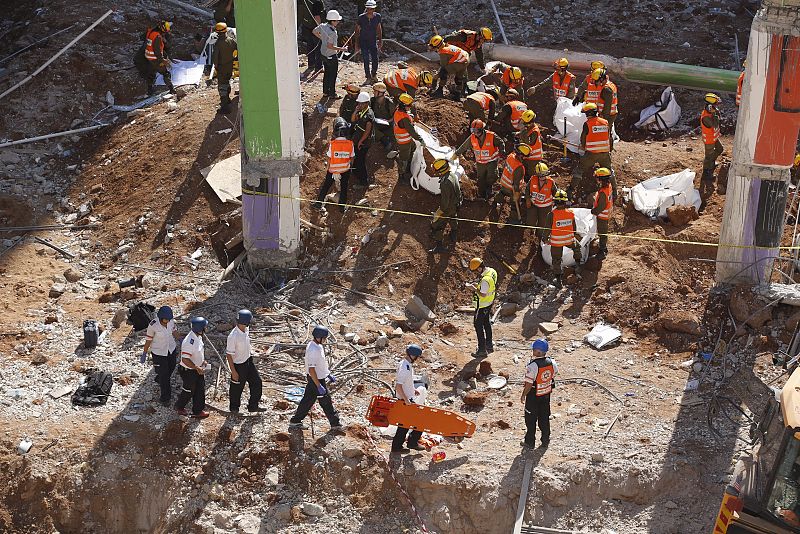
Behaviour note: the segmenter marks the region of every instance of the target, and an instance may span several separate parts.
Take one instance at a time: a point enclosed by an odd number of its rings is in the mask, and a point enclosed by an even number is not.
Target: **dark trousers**
[[[171,74],[166,66],[160,66],[158,60],[148,60],[147,86],[148,85],[147,91],[149,96],[155,93],[155,83],[158,73],[162,74],[165,84],[170,91],[175,90],[171,80]]]
[[[355,148],[355,156],[353,166],[354,166],[355,174],[359,182],[360,183],[365,185],[371,183],[372,179],[367,168],[367,156],[371,143],[367,141],[359,148]]]
[[[392,451],[398,451],[402,449],[407,436],[408,434],[408,447],[415,447],[418,443],[419,440],[422,435],[422,431],[413,430],[409,434],[409,429],[400,427],[398,427],[392,442]]]
[[[192,412],[196,415],[203,411],[205,407],[205,384],[204,375],[199,374],[193,369],[189,369],[181,365],[179,368],[179,374],[182,380],[182,388],[175,406],[178,410],[185,408],[189,400],[192,399]]]
[[[335,54],[329,58],[323,58],[323,65],[324,69],[322,87],[323,85],[323,94],[329,96],[334,96],[336,92],[336,81],[338,73],[338,55]]]
[[[331,397],[329,392],[322,396],[318,396],[317,387],[309,375],[307,381],[304,394],[294,415],[290,420],[290,423],[300,423],[308,414],[317,400],[324,412],[331,426],[336,426],[340,425],[339,416],[332,403]],[[327,388],[329,384],[322,381],[320,382]]]
[[[301,38],[306,44],[307,48],[308,68],[315,71],[321,70],[323,67],[321,51],[321,40],[316,37],[313,33],[313,28],[302,27],[301,32]]]
[[[177,355],[174,351],[173,353],[163,356],[153,353],[152,358],[157,380],[156,380],[160,387],[160,402],[168,402],[171,398],[171,376],[177,363]]]
[[[493,347],[491,319],[492,305],[476,310],[474,317],[474,325],[478,342],[478,350],[484,350],[488,347]]]
[[[366,78],[371,78],[376,76],[379,62],[379,53],[377,45],[377,42],[367,42],[361,41],[359,44],[362,55],[365,73]]]
[[[239,379],[236,383],[231,379],[229,392],[230,400],[229,406],[231,412],[235,412],[239,410],[241,403],[241,397],[244,389],[245,383],[249,386],[250,394],[248,405],[248,410],[252,411],[257,409],[262,395],[262,381],[252,358],[250,358],[246,361],[239,364],[233,364]]]
[[[347,202],[347,192],[348,184],[351,172],[349,171],[341,174],[339,200],[340,210],[344,210],[345,205]],[[333,174],[329,172],[327,172],[322,185],[321,185],[317,199],[320,202],[324,201],[328,192],[334,183]]]
[[[531,446],[535,445],[535,436],[537,423],[541,434],[541,442],[545,443],[549,442],[550,436],[550,425],[549,421],[550,413],[550,394],[539,397],[537,397],[535,391],[531,390],[526,397],[524,418],[526,426],[525,443]]]

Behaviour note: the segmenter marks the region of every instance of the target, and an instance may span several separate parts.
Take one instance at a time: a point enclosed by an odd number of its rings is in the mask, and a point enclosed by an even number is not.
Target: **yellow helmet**
[[[173,22],[165,20],[161,22],[160,27],[164,32],[170,32],[172,27]]]
[[[569,201],[568,197],[567,192],[562,189],[558,189],[554,194],[553,197],[556,202],[561,202],[565,203]]]
[[[481,27],[480,32],[483,37],[486,41],[492,41],[493,39],[493,35],[491,30],[487,27]]]
[[[555,66],[560,67],[566,68],[569,67],[569,63],[567,59],[568,58],[562,57],[555,62]]]
[[[541,162],[536,164],[534,171],[537,176],[546,176],[550,174],[550,172],[549,168],[545,163]]]
[[[796,167],[800,167],[800,153],[798,153],[795,155],[794,162],[794,166]]]
[[[612,176],[612,171],[609,169],[605,167],[598,167],[594,172],[594,176],[600,178],[604,179],[608,179]]]
[[[582,107],[581,111],[584,113],[590,112],[592,111],[597,112],[597,105],[594,103],[585,103]]]
[[[434,172],[437,176],[441,176],[450,173],[450,164],[448,160],[440,158],[435,160],[432,165]]]
[[[399,102],[405,105],[409,105],[413,103],[414,101],[413,97],[412,97],[407,93],[402,93],[398,98]]]
[[[224,22],[219,22],[215,24],[214,28],[215,32],[223,32],[227,31],[228,25]]]
[[[386,92],[387,88],[386,84],[382,82],[376,82],[372,87],[373,91],[376,92]]]
[[[721,98],[717,95],[713,93],[706,93],[704,96],[704,100],[709,104],[716,104],[720,102]]]
[[[354,83],[350,82],[344,85],[343,86],[343,87],[348,93],[357,95],[360,91],[360,87]]]
[[[473,271],[474,271],[480,268],[483,264],[482,258],[476,257],[471,258],[469,264],[469,269]]]
[[[529,156],[531,153],[531,148],[528,144],[522,143],[519,144],[515,146],[515,151],[517,152],[523,156]]]
[[[742,63],[742,67],[743,69],[746,68],[747,64],[747,60],[745,58]]]
[[[599,68],[605,68],[604,62],[597,60],[596,61],[592,61],[590,65],[591,66],[591,70],[593,71]]]
[[[428,45],[434,48],[439,48],[443,43],[443,38],[439,35],[435,35],[430,38]]]
[[[521,116],[522,123],[529,124],[534,121],[536,115],[534,111],[529,109],[530,110],[526,110]]]
[[[593,81],[597,81],[601,78],[607,77],[606,76],[606,69],[604,68],[598,68],[593,70],[591,74],[591,78]]]
[[[433,84],[433,76],[431,72],[427,71],[422,71],[420,74],[419,79],[422,84],[422,85],[426,85],[429,86]]]
[[[509,77],[511,81],[518,81],[522,79],[522,72],[520,68],[518,67],[510,67]]]

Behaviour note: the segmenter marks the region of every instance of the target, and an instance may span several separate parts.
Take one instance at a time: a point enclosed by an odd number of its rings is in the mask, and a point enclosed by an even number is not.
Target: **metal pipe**
[[[56,137],[59,137],[76,134],[98,129],[109,125],[107,124],[100,124],[97,125],[59,132],[35,137],[22,139],[15,141],[0,144],[0,148],[4,148],[48,139]]]
[[[205,10],[178,0],[162,0],[168,3],[181,7],[189,11],[208,18],[213,18],[213,13],[209,11]]]
[[[506,45],[510,44],[508,40],[503,26],[500,17],[494,0],[490,0],[491,6],[495,16],[496,21],[500,30],[501,36],[502,34],[503,41]]]

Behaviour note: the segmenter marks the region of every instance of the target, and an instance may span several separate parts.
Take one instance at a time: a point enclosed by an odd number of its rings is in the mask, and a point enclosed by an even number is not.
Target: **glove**
[[[328,378],[331,383],[335,383],[336,381],[336,379],[334,375],[329,373]]]
[[[433,221],[434,223],[438,221],[442,216],[443,214],[443,212],[439,207],[436,212],[433,215]]]
[[[578,97],[577,96],[573,99],[572,104],[573,106],[577,106],[580,101]]]
[[[320,383],[317,387],[318,394],[319,396],[323,396],[327,394],[327,391],[325,387]]]
[[[532,97],[534,96],[536,91],[536,87],[531,87],[526,90],[526,96],[528,97]]]
[[[148,353],[146,352],[148,351],[143,351],[141,355],[140,356],[140,363],[143,364],[146,362]]]

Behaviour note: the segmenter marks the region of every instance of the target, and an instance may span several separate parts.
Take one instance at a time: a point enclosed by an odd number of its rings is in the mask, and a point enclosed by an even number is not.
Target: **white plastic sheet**
[[[583,127],[586,121],[586,117],[581,110],[583,103],[573,106],[571,100],[565,97],[559,97],[557,101],[556,108],[554,114],[553,123],[559,133],[552,135],[552,139],[563,140],[566,134],[567,147],[569,151],[582,155],[584,152],[580,147],[580,139]],[[614,127],[611,135],[616,143],[619,139]]]
[[[197,60],[193,61],[172,60],[170,70],[173,85],[176,87],[183,85],[196,85],[200,83],[205,66],[206,61],[204,56],[200,56]],[[158,74],[156,80],[155,85],[165,85],[162,74]]]
[[[436,195],[440,194],[439,178],[428,175],[424,155],[425,149],[436,159],[441,158],[448,159],[452,157],[454,149],[446,145],[441,145],[435,137],[426,129],[419,125],[415,125],[415,129],[422,139],[424,143],[424,148],[416,140],[417,148],[412,156],[411,167],[411,187],[417,191],[420,187]],[[458,159],[454,159],[454,171],[459,180],[465,173],[464,167],[459,164]]]
[[[622,335],[621,331],[611,326],[601,323],[597,323],[589,333],[584,336],[584,341],[596,348],[600,349],[618,340]]]
[[[588,257],[589,244],[593,238],[597,235],[597,224],[596,217],[591,214],[591,210],[587,208],[571,208],[575,215],[576,232],[581,236],[580,244],[581,248],[582,258],[584,263]],[[566,267],[575,265],[575,261],[573,252],[570,248],[564,247],[562,259],[562,265]],[[542,258],[548,265],[552,265],[551,249],[550,245],[542,245]]]
[[[655,104],[644,109],[640,113],[640,120],[634,125],[638,128],[653,131],[662,131],[671,128],[677,124],[680,118],[681,112],[681,108],[677,102],[671,87],[667,87],[662,93],[660,99]]]
[[[687,169],[680,172],[666,176],[650,178],[638,184],[631,189],[631,197],[636,209],[649,217],[665,217],[667,208],[674,205],[692,205],[699,210],[701,203],[700,193],[694,187],[695,172]]]

